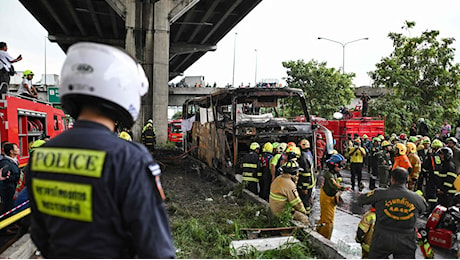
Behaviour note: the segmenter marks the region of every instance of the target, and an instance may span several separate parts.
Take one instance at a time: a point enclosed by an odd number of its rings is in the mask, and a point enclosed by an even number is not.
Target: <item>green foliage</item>
[[[373,88],[383,87],[388,89],[388,93],[370,103],[370,114],[374,116],[381,114],[387,116],[387,133],[407,132],[412,122],[416,122],[418,118],[423,117],[433,126],[440,126],[434,129],[431,127],[432,135],[442,124],[446,118],[451,124],[456,122],[458,115],[460,84],[460,69],[459,64],[454,64],[454,48],[450,47],[454,40],[453,38],[439,38],[439,30],[424,31],[420,36],[411,37],[398,33],[391,32],[388,36],[393,42],[394,50],[388,57],[384,57],[376,66],[376,70],[368,72],[373,81]],[[409,31],[415,26],[415,22],[406,22],[403,28]]]
[[[338,112],[338,107],[348,105],[354,97],[354,94],[352,88],[352,79],[355,75],[354,73],[344,74],[334,68],[326,68],[326,62],[319,62],[312,60],[308,62],[304,62],[302,59],[297,61],[290,61],[281,63],[287,70],[287,77],[286,81],[289,87],[302,89],[306,98],[308,107],[311,114],[326,118],[331,119],[334,112]]]
[[[175,120],[183,118],[182,117],[182,111],[180,111],[176,112],[172,117],[172,120]]]

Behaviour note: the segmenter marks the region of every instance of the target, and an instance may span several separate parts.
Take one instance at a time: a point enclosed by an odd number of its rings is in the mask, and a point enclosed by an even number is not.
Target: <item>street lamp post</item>
[[[255,49],[255,85],[253,86],[257,87],[257,49]]]
[[[236,40],[237,32],[235,32],[234,41],[234,48],[233,63],[233,68],[232,83],[232,88],[236,87],[235,86],[234,84],[235,68],[235,61],[236,45]]]
[[[318,37],[318,40],[325,40],[337,43],[341,45],[343,49],[343,53],[342,72],[344,75],[345,57],[345,46],[351,43],[363,40],[368,40],[369,38],[367,37],[358,39],[344,43],[330,39],[322,37]]]

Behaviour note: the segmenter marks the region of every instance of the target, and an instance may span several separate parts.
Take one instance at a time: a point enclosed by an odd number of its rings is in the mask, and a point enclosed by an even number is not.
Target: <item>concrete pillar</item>
[[[165,144],[167,140],[167,126],[168,120],[167,116],[168,102],[169,61],[169,44],[170,32],[168,16],[171,2],[168,0],[162,0],[155,3],[154,26],[154,30],[153,79],[153,116],[154,126],[156,130],[156,136],[157,144]]]

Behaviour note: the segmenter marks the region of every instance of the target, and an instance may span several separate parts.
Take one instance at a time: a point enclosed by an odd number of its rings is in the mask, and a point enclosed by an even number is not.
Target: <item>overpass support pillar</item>
[[[168,92],[169,68],[170,26],[168,16],[170,9],[171,1],[162,0],[155,3],[154,20],[154,43],[153,66],[153,113],[152,117],[156,131],[156,139],[158,144],[165,144],[167,140],[167,127],[168,119],[167,115],[168,107]]]

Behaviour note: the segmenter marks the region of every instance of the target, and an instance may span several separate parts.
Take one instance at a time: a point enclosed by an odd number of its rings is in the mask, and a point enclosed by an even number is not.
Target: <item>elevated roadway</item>
[[[142,101],[142,110],[137,124],[133,127],[133,131],[138,137],[143,123],[149,118],[153,118],[157,133],[157,140],[161,143],[167,140],[167,121],[168,81],[181,74],[207,52],[216,50],[216,44],[237,24],[263,0],[109,0],[19,0],[25,7],[49,33],[48,37],[51,41],[55,42],[65,51],[74,43],[81,41],[91,41],[104,43],[124,48],[143,65],[151,84],[150,91]]]

